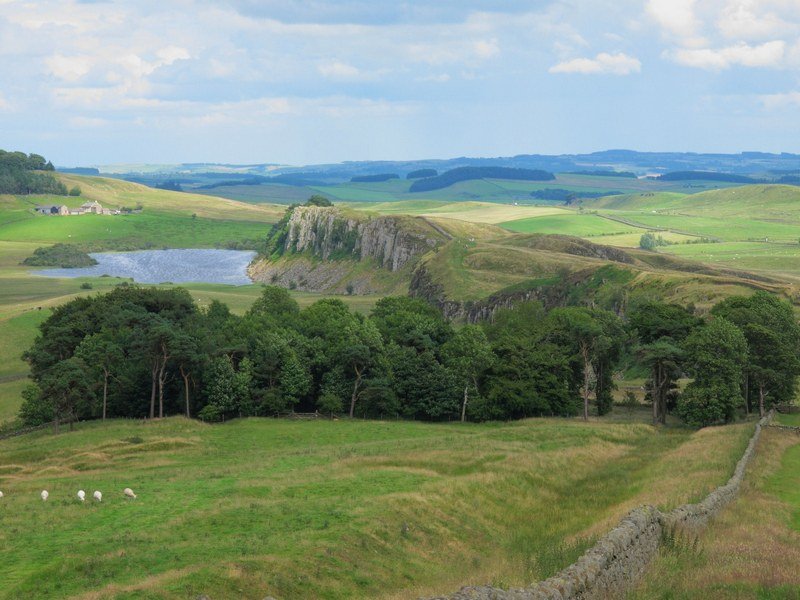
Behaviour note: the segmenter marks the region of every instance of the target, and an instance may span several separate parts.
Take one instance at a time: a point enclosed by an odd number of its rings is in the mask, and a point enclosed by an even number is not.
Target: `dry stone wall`
[[[432,600],[589,600],[622,597],[641,576],[657,552],[665,530],[692,530],[705,526],[709,520],[736,497],[744,477],[745,471],[753,456],[762,428],[770,423],[773,416],[772,412],[758,422],[746,449],[729,481],[712,492],[700,503],[683,505],[665,514],[652,506],[645,506],[634,509],[617,526],[601,539],[576,562],[551,578],[522,589],[503,590],[488,586],[465,587],[454,594]]]

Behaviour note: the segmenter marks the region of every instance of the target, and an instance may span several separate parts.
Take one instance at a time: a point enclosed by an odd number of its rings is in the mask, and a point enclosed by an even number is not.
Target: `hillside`
[[[129,421],[83,424],[74,432],[54,436],[45,431],[1,442],[0,447],[4,559],[0,565],[0,598],[145,597],[168,599],[207,597],[408,598],[448,593],[466,583],[490,581],[521,586],[563,568],[632,507],[649,502],[668,508],[701,496],[728,477],[751,429],[747,424],[692,432],[684,428],[659,431],[640,423],[587,423],[550,419],[484,425],[426,424],[416,422],[240,420],[214,426],[177,417],[148,423]],[[103,491],[103,501],[80,503],[74,497],[77,489]],[[135,501],[126,501],[120,490],[129,486],[139,495]],[[38,499],[42,488],[50,491],[48,503]]]

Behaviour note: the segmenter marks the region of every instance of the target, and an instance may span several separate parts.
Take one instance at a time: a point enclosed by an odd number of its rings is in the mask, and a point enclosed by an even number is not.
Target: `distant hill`
[[[479,179],[495,179],[529,181],[551,181],[555,179],[554,175],[548,171],[500,167],[462,167],[445,172],[438,176],[415,180],[409,189],[411,193],[430,191],[446,188],[458,182]]]
[[[702,171],[679,171],[662,174],[656,178],[664,181],[689,181],[693,180],[710,181],[716,181],[747,184],[750,183],[758,183],[762,181],[747,176],[725,173]]]

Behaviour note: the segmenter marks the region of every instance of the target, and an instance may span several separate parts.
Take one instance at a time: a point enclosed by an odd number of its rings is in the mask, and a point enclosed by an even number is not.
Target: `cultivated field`
[[[752,430],[752,423],[693,432],[681,429],[654,430],[645,424],[584,423],[567,420],[535,420],[492,425],[424,424],[407,422],[243,420],[212,426],[176,417],[146,424],[134,421],[87,424],[55,437],[46,431],[0,442],[0,487],[6,495],[0,504],[0,541],[5,553],[0,565],[0,598],[144,598],[228,597],[405,598],[451,591],[468,582],[517,586],[548,575],[567,565],[632,507],[647,501],[665,507],[698,499],[728,477]],[[77,501],[76,490],[103,491],[103,503]],[[140,496],[126,501],[120,491],[129,485]],[[38,496],[43,488],[51,493],[46,504]]]

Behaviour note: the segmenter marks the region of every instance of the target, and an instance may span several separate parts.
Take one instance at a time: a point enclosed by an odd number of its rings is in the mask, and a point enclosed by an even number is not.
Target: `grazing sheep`
[[[125,496],[134,499],[136,499],[136,495],[131,488],[124,488],[123,492]]]
[[[99,502],[103,501],[102,500],[102,493],[99,491],[94,491],[93,496],[93,498]]]
[[[85,501],[85,494],[84,490],[80,490],[77,492],[77,496],[80,501],[83,502]]]
[[[49,494],[47,490],[43,490],[41,493],[41,499],[44,501],[48,500]]]
[[[4,496],[3,492],[1,490],[0,492],[0,498],[1,500]]]

